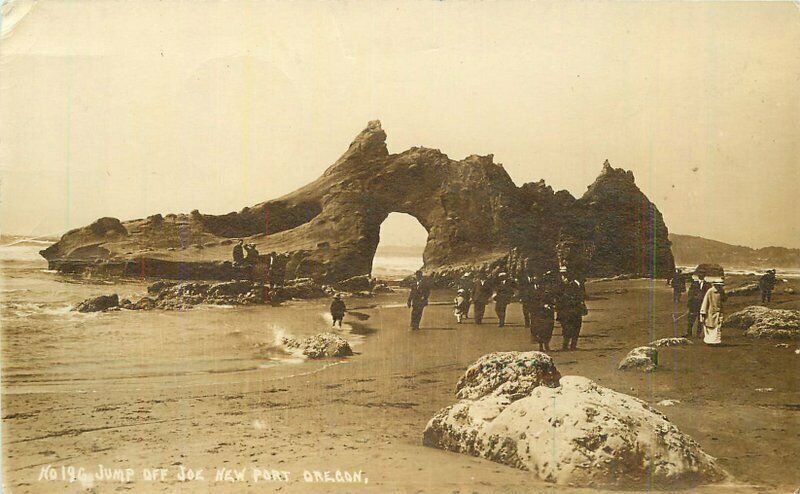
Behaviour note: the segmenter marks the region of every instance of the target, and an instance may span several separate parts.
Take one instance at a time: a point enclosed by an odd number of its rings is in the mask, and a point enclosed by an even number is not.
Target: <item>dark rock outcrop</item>
[[[104,295],[86,299],[71,310],[83,313],[94,312],[100,312],[121,306],[120,305],[119,297],[115,294],[110,295]]]
[[[556,269],[560,261],[582,277],[626,273],[664,276],[672,273],[673,263],[662,215],[635,185],[632,174],[605,164],[602,173],[582,198],[576,200],[566,191],[555,192],[542,181],[517,187],[501,165],[494,162],[492,156],[470,156],[457,162],[436,149],[415,147],[398,154],[389,154],[381,124],[374,120],[355,139],[344,154],[315,181],[284,197],[223,215],[208,215],[196,210],[187,215],[156,215],[123,223],[113,218],[103,218],[89,226],[66,233],[57,243],[41,252],[52,268],[67,272],[89,271],[109,275],[185,279],[247,279],[265,282],[275,279],[311,278],[328,284],[370,274],[382,223],[392,211],[406,213],[416,218],[429,234],[423,257],[426,271],[433,274],[443,271],[458,272],[501,265],[514,247],[538,271]],[[256,266],[234,267],[230,262],[230,240],[241,236],[255,244],[262,255]],[[267,268],[266,253],[276,252],[271,268]]]

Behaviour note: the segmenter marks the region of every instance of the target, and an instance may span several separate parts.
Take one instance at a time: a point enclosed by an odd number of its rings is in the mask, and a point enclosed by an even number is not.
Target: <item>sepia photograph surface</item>
[[[734,493],[800,492],[800,208],[800,9],[796,2],[258,1],[0,0],[0,493],[563,493],[637,492]]]

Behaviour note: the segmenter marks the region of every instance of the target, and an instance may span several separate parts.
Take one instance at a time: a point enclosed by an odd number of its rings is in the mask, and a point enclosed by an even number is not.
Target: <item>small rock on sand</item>
[[[650,343],[649,346],[656,347],[666,347],[693,345],[693,342],[687,338],[681,337],[676,338],[664,338],[656,340]]]
[[[627,356],[619,363],[618,368],[620,370],[638,369],[644,372],[652,372],[657,368],[658,362],[658,353],[655,348],[648,346],[644,346],[635,348],[629,352]]]
[[[292,338],[283,338],[282,341],[285,346],[289,348],[301,350],[304,355],[311,359],[318,359],[334,357],[343,357],[353,355],[352,349],[347,341],[340,336],[333,333],[328,332],[312,336],[299,341]]]

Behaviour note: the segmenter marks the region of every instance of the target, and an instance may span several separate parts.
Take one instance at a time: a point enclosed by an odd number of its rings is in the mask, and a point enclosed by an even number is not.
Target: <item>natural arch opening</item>
[[[405,278],[423,266],[423,254],[429,234],[416,218],[408,214],[395,212],[389,214],[380,226],[379,241],[372,264],[372,277],[390,280],[397,280]]]

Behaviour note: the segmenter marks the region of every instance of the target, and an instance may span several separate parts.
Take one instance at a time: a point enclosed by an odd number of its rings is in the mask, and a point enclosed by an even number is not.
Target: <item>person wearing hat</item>
[[[457,289],[457,294],[454,300],[454,314],[456,318],[458,324],[460,324],[465,317],[468,310],[468,300],[466,295],[467,291],[463,288]]]
[[[493,290],[490,282],[486,280],[480,273],[475,276],[472,292],[472,303],[474,307],[474,322],[479,325],[482,324],[482,320],[484,316],[486,306],[491,298]]]
[[[561,268],[562,279],[556,299],[556,304],[557,318],[562,328],[563,341],[562,348],[563,351],[572,350],[576,350],[582,324],[582,317],[588,313],[584,300],[585,296],[584,289],[578,280],[571,279],[566,272],[566,268]]]
[[[498,276],[498,282],[495,291],[494,299],[495,303],[495,309],[498,319],[498,327],[502,328],[505,324],[506,313],[507,307],[511,302],[514,292],[514,287],[506,272],[501,272]]]
[[[715,280],[711,289],[707,290],[700,309],[700,320],[703,326],[704,342],[708,345],[718,345],[722,343],[723,303],[726,298],[724,290],[724,284],[722,280]]]
[[[419,330],[424,308],[427,306],[430,293],[430,288],[427,282],[424,278],[421,270],[417,270],[415,275],[409,295],[407,305],[411,310],[411,315],[410,330]]]
[[[330,312],[332,319],[332,327],[336,327],[337,321],[340,329],[342,326],[342,321],[346,311],[346,306],[344,302],[340,293],[336,293],[334,296],[330,306]]]
[[[549,346],[554,328],[554,299],[552,291],[544,279],[536,276],[526,276],[519,288],[520,300],[523,307],[523,313],[526,327],[530,328],[531,336],[539,345],[539,352],[551,351]]]
[[[673,301],[676,305],[680,302],[681,294],[686,291],[685,281],[683,275],[682,270],[676,268],[675,272],[672,277],[667,281],[667,285],[671,286],[673,290]]]
[[[696,334],[697,338],[703,338],[703,327],[700,321],[700,309],[705,296],[711,287],[711,283],[707,282],[703,273],[696,274],[697,279],[692,281],[688,291],[687,310],[688,308],[687,327],[687,331],[684,337],[690,339],[696,322],[697,324]]]
[[[776,271],[773,269],[769,269],[765,274],[760,277],[759,282],[759,286],[761,294],[761,303],[763,304],[771,302],[771,296],[776,284],[777,284]]]
[[[465,309],[463,312],[463,319],[469,319],[469,312],[472,301],[471,298],[472,295],[473,277],[471,272],[467,272],[459,279],[457,284],[457,288],[464,291],[465,305]]]
[[[244,254],[243,243],[243,239],[238,239],[236,245],[234,245],[232,254],[234,266],[241,266],[245,258]]]

